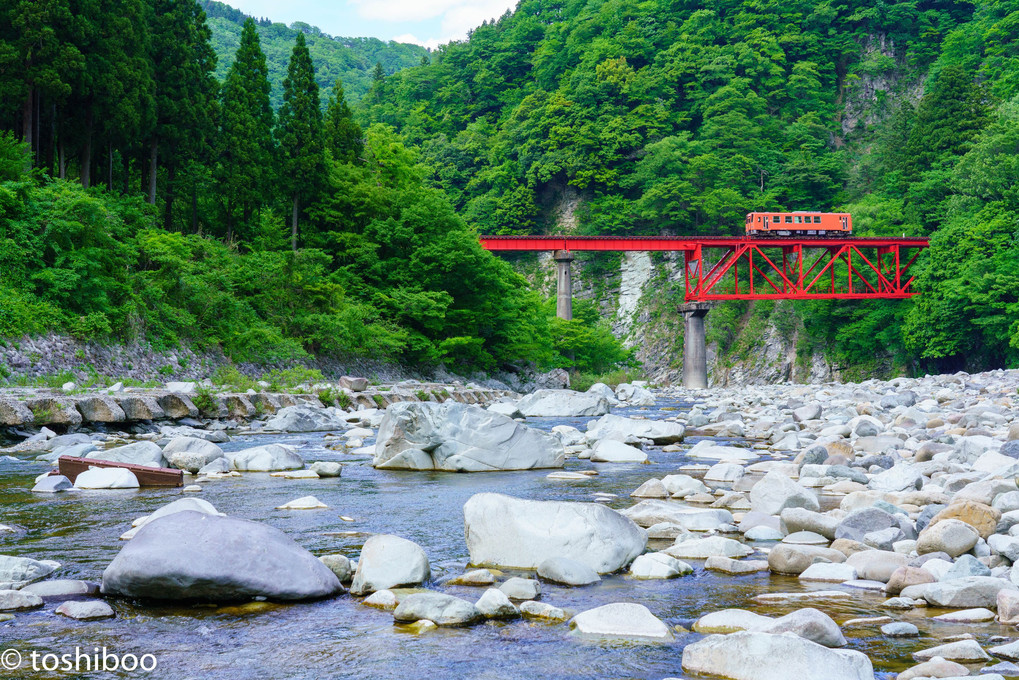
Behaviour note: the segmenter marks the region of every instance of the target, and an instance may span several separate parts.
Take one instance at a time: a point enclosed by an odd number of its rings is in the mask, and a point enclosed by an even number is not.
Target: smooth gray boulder
[[[1007,580],[988,576],[969,576],[945,581],[922,585],[922,597],[931,605],[948,608],[976,608],[980,607],[992,609],[997,608],[998,594],[1001,590],[1019,591],[1019,587]]]
[[[518,577],[512,577],[499,587],[499,590],[509,598],[519,600],[528,600],[537,599],[541,593],[541,586],[539,582],[533,579],[529,579]]]
[[[493,493],[480,493],[471,497],[464,506],[466,540],[472,564],[480,566],[497,566],[533,569],[549,558],[563,557],[581,562],[600,574],[613,572],[627,565],[644,551],[647,541],[646,533],[632,521],[619,513],[600,504],[553,501],[530,501]]]
[[[29,584],[44,578],[57,569],[57,563],[48,561],[40,561],[30,558],[7,555],[0,555],[0,590],[19,589]]]
[[[479,622],[484,619],[484,615],[472,603],[446,594],[430,593],[416,593],[409,595],[403,599],[394,611],[394,621],[410,623],[423,619],[429,620],[440,626],[457,626],[468,625]]]
[[[641,386],[628,383],[620,383],[615,390],[615,398],[632,406],[655,406],[655,398],[652,392]]]
[[[348,429],[347,422],[333,410],[320,408],[304,405],[295,405],[282,408],[266,421],[265,429],[290,432],[340,431]]]
[[[600,576],[591,567],[584,563],[573,559],[562,557],[554,557],[544,561],[536,567],[538,576],[544,580],[563,585],[572,586],[581,586],[588,585],[601,581]]]
[[[174,438],[163,449],[163,455],[172,467],[196,473],[214,460],[225,457],[224,451],[216,444],[199,438],[185,436]]]
[[[430,565],[425,551],[415,543],[395,535],[379,534],[370,537],[363,545],[351,586],[351,593],[355,595],[365,595],[381,590],[402,586],[418,585],[430,578]]]
[[[88,581],[63,579],[55,579],[36,582],[22,587],[19,592],[35,594],[45,601],[56,599],[63,601],[72,598],[97,596],[99,592],[99,585]]]
[[[29,593],[25,593],[18,590],[0,589],[0,612],[23,610],[36,608],[43,605],[43,601],[40,596]]]
[[[475,604],[475,607],[487,618],[502,619],[520,617],[520,611],[501,590],[494,588],[488,588]]]
[[[624,441],[631,437],[637,437],[643,439],[650,439],[656,444],[668,444],[682,441],[685,435],[685,426],[679,423],[657,420],[640,420],[628,418],[612,414],[606,414],[593,423],[589,423],[586,435],[589,440],[602,440],[606,439]]]
[[[158,445],[150,441],[140,441],[128,445],[88,453],[87,458],[91,459],[134,464],[153,467],[166,467],[167,463],[162,450]]]
[[[671,642],[674,638],[668,627],[644,606],[636,603],[612,603],[578,613],[570,622],[570,627],[574,634],[586,637],[616,639],[627,639]]]
[[[332,571],[310,553],[278,529],[252,521],[185,511],[164,516],[147,524],[128,542],[103,573],[102,592],[108,595],[157,600],[244,601],[260,597],[271,600],[290,601],[329,597],[342,591],[342,586]]]
[[[267,444],[264,445],[227,453],[226,457],[229,461],[231,469],[239,471],[260,472],[267,472],[300,469],[304,469],[304,460],[291,446],[279,444]]]
[[[62,475],[49,475],[39,480],[32,489],[32,492],[43,493],[54,493],[72,490],[74,487],[73,483],[66,477]]]
[[[820,508],[816,495],[788,477],[774,470],[769,472],[751,488],[750,501],[753,510],[764,514],[777,515],[787,508],[801,507],[816,513]]]
[[[609,413],[610,409],[609,402],[604,397],[590,393],[581,393],[570,390],[541,389],[525,396],[517,404],[517,408],[527,417],[572,417],[599,416]]]
[[[720,634],[712,635],[686,646],[683,651],[682,668],[687,672],[722,677],[731,680],[788,680],[792,678],[813,678],[822,677],[826,680],[874,680],[873,666],[866,654],[853,650],[831,649],[788,632],[779,634],[745,631],[724,635]]]
[[[543,431],[528,427],[508,417],[473,406],[450,401],[439,404],[433,403],[402,402],[388,406],[377,436],[373,464],[376,468],[389,469],[440,470],[460,472],[474,472],[544,468],[561,468],[565,460],[565,449],[559,439]]]
[[[95,620],[114,617],[115,613],[108,603],[99,600],[90,600],[86,601],[71,601],[65,602],[56,608],[55,613],[66,617],[78,620]]]

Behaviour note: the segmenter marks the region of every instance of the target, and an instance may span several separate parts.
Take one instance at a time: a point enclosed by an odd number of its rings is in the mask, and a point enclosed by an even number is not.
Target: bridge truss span
[[[493,252],[522,251],[679,251],[684,252],[685,298],[688,302],[771,299],[903,299],[915,295],[911,270],[920,252],[930,244],[926,238],[894,238],[698,237],[645,237],[481,236],[482,246]]]

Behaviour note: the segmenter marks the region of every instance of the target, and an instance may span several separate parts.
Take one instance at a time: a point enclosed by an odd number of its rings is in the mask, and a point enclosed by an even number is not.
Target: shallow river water
[[[234,606],[155,606],[114,599],[115,620],[78,622],[54,614],[55,603],[0,624],[0,649],[59,654],[104,647],[117,654],[154,654],[159,662],[155,672],[73,674],[18,671],[0,678],[134,677],[214,679],[279,678],[477,678],[644,678],[687,677],[680,668],[683,647],[701,636],[678,633],[674,644],[595,643],[574,638],[566,624],[549,625],[520,619],[416,635],[393,623],[392,613],[362,606],[357,598],[345,595],[328,601],[286,605],[262,603]],[[287,480],[253,472],[227,480],[205,482],[200,496],[228,515],[272,524],[317,555],[340,552],[355,559],[369,533],[392,533],[415,541],[427,551],[433,568],[430,586],[475,602],[484,589],[441,586],[446,579],[463,572],[468,563],[463,527],[462,506],[472,494],[487,490],[535,500],[595,501],[595,492],[617,494],[607,505],[622,509],[635,503],[628,495],[647,478],[665,476],[689,461],[683,454],[650,449],[651,465],[597,464],[571,458],[566,470],[598,469],[599,475],[586,481],[546,480],[547,471],[461,474],[382,471],[373,469],[367,460],[329,450],[322,435],[239,435],[222,448],[234,450],[270,442],[294,443],[306,460],[349,461],[339,479]],[[0,457],[0,523],[18,527],[17,534],[0,534],[0,553],[56,560],[64,566],[50,577],[97,580],[123,544],[118,538],[134,519],[183,496],[180,488],[84,492],[50,495],[29,493],[34,477],[46,469],[39,463]],[[668,581],[640,581],[613,574],[595,586],[572,589],[542,583],[542,600],[573,612],[621,601],[642,603],[668,624],[687,626],[701,614],[733,606],[779,616],[802,606],[817,606],[840,623],[855,617],[884,615],[880,593],[861,593],[849,604],[816,603],[763,607],[752,600],[758,593],[841,589],[836,585],[803,586],[795,579],[760,574],[735,577],[704,571],[702,561],[691,561],[696,574]],[[932,638],[897,641],[884,638],[876,627],[844,629],[851,648],[866,652],[883,678],[912,665],[909,652],[936,644]],[[691,405],[661,400],[655,409],[616,409],[621,414],[665,419]],[[273,508],[304,495],[314,495],[330,507],[326,510],[288,511]],[[527,423],[545,430],[562,423],[584,428],[588,419],[531,419]],[[925,622],[920,626],[940,638],[973,628]],[[909,621],[938,611],[890,614]],[[983,625],[977,638],[1010,632]]]

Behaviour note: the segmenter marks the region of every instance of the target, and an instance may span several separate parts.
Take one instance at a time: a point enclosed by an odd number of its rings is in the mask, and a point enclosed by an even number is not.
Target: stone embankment
[[[76,393],[59,390],[17,388],[0,391],[0,427],[43,426],[76,429],[112,424],[193,419],[230,419],[244,421],[268,417],[287,407],[302,405],[320,408],[337,404],[351,408],[383,409],[397,402],[440,402],[451,401],[467,404],[485,405],[515,394],[508,391],[491,389],[475,385],[424,383],[412,380],[390,385],[371,386],[364,378],[343,378],[336,383],[322,383],[287,392],[270,392],[214,390],[193,382],[167,383],[165,389],[156,389],[115,386],[109,389]]]

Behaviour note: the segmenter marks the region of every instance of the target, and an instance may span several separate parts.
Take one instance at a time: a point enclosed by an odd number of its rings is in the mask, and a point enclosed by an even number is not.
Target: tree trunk
[[[54,172],[55,148],[57,130],[56,119],[56,108],[55,104],[50,104],[50,122],[49,137],[47,145],[47,153],[46,162],[47,172],[52,176]]]
[[[166,179],[166,184],[164,194],[164,228],[170,231],[172,224],[172,208],[175,197],[174,192],[175,168],[172,164],[167,168]]]
[[[33,113],[35,128],[33,138],[33,165],[38,166],[41,153],[41,97],[40,93],[36,90],[33,103],[34,109],[34,115]]]
[[[295,193],[293,200],[291,232],[291,238],[292,250],[295,254],[297,251],[298,216],[299,214],[299,199],[297,194]]]
[[[108,191],[112,194],[113,190],[113,153],[112,142],[108,142],[107,152],[107,180],[106,182]]]
[[[85,124],[85,141],[82,148],[81,159],[81,180],[82,186],[86,189],[90,187],[91,183],[92,149],[93,123],[93,113],[91,109],[86,113]]]
[[[130,190],[129,184],[130,172],[130,154],[126,153],[122,151],[121,155],[122,161],[122,188],[123,186],[122,194],[127,195]]]
[[[148,202],[154,205],[156,200],[157,157],[158,155],[158,142],[154,139],[151,143],[149,158],[149,173]]]
[[[66,179],[66,164],[65,143],[62,134],[58,141],[58,175],[61,180]]]
[[[22,129],[24,142],[31,148],[33,144],[34,121],[32,120],[34,108],[33,109],[34,90],[30,90],[23,103],[22,110]]]

